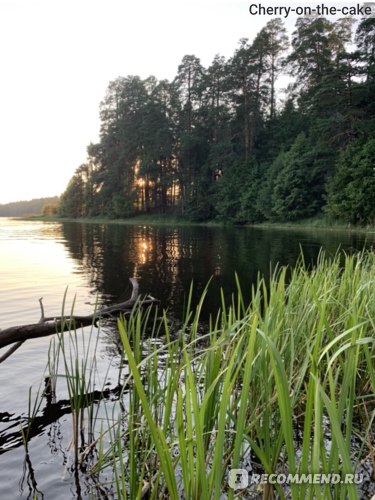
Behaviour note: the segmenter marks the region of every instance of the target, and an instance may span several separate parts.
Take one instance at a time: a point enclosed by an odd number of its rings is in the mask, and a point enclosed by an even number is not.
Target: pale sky
[[[283,16],[250,15],[249,8],[252,0],[0,0],[0,203],[61,194],[77,167],[86,161],[86,148],[89,143],[98,141],[99,126],[99,103],[104,97],[109,82],[119,76],[138,75],[144,78],[153,75],[160,79],[173,79],[184,54],[195,54],[207,68],[217,52],[227,58],[233,54],[240,38],[247,37],[251,40],[270,19]],[[306,5],[307,2],[275,1],[266,5]],[[293,28],[297,15],[291,15],[286,19],[286,25]]]

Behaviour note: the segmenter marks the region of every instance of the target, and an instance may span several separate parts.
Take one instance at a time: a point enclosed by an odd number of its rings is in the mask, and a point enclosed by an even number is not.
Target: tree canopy
[[[140,214],[177,213],[196,221],[219,220],[243,224],[271,220],[297,220],[325,213],[347,222],[364,224],[373,223],[375,218],[375,149],[374,145],[375,119],[375,18],[364,18],[356,25],[350,17],[333,22],[324,18],[304,17],[298,19],[290,42],[281,18],[269,21],[252,40],[242,38],[230,59],[217,55],[207,69],[195,55],[185,55],[177,69],[176,77],[171,81],[135,76],[120,77],[110,83],[100,107],[101,128],[99,142],[88,146],[88,162],[78,167],[61,198],[60,214],[73,217],[104,215],[117,218]],[[280,75],[290,75],[288,89],[281,89]]]

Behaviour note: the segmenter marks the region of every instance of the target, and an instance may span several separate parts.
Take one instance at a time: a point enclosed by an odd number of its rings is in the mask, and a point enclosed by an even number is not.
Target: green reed
[[[95,467],[96,472],[113,467],[115,484],[120,498],[140,498],[147,492],[152,497],[219,499],[224,492],[232,499],[238,493],[228,486],[228,471],[232,468],[243,468],[250,456],[259,473],[355,473],[362,458],[375,454],[370,432],[375,418],[375,258],[373,254],[327,258],[322,254],[314,268],[308,269],[302,258],[289,274],[286,268],[277,269],[268,282],[260,278],[253,288],[251,304],[245,307],[238,278],[238,295],[228,307],[223,300],[222,310],[211,320],[204,335],[199,334],[200,316],[206,290],[194,312],[191,307],[191,290],[184,322],[177,335],[164,314],[160,321],[149,312],[134,312],[129,320],[122,318],[118,324],[128,370],[125,379],[123,398],[127,395],[127,404],[118,423],[111,427],[109,445]],[[304,499],[309,498],[358,498],[357,486],[353,484],[291,484],[287,489],[279,485],[264,484],[257,488],[264,498],[272,498],[276,492],[280,498]],[[359,450],[350,443],[353,435],[363,443]],[[163,344],[152,342],[162,336]]]
[[[50,349],[50,379],[65,378],[72,409],[73,439],[76,463],[84,459],[84,454],[79,455],[79,436],[87,424],[89,434],[86,445],[95,441],[97,463],[90,469],[97,482],[109,480],[118,498],[218,499],[224,494],[231,499],[243,493],[229,487],[229,469],[246,468],[251,461],[256,473],[324,474],[355,474],[365,456],[375,459],[372,431],[375,417],[375,256],[372,252],[352,256],[337,256],[330,259],[321,254],[316,265],[310,269],[301,257],[294,269],[277,268],[267,282],[261,276],[253,287],[250,306],[245,304],[239,279],[236,275],[237,295],[226,305],[223,293],[221,310],[209,320],[202,335],[201,315],[207,287],[196,307],[192,307],[192,287],[188,295],[184,317],[179,325],[171,323],[167,312],[134,309],[130,316],[119,318],[118,327],[122,349],[121,377],[123,390],[118,401],[110,410],[104,403],[105,419],[97,419],[98,406],[87,400],[97,381],[96,353],[98,338],[93,327],[87,337],[74,330],[58,336],[58,342]],[[322,499],[357,499],[359,495],[356,484],[261,484],[251,490],[263,498]],[[59,373],[59,361],[63,363],[64,371]],[[357,445],[352,445],[353,435]]]
[[[57,380],[63,381],[70,403],[72,419],[72,438],[69,448],[73,448],[74,458],[74,467],[78,466],[92,450],[95,446],[97,419],[100,405],[94,402],[95,387],[99,384],[96,360],[96,355],[99,339],[99,332],[94,325],[83,330],[77,330],[74,323],[74,316],[75,298],[73,301],[69,315],[65,315],[67,290],[64,295],[62,310],[62,316],[71,326],[67,332],[57,332],[56,338],[52,339],[50,346],[47,367],[52,390],[55,394]],[[104,374],[104,381],[100,384],[104,387],[107,374]]]

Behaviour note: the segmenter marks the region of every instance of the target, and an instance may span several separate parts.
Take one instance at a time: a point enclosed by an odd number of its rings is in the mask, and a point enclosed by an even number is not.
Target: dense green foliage
[[[181,322],[165,313],[137,310],[118,322],[121,341],[115,336],[111,342],[118,347],[119,356],[114,358],[114,365],[120,366],[119,383],[116,400],[94,399],[93,394],[101,380],[104,394],[107,382],[97,370],[97,337],[94,330],[60,335],[50,350],[49,380],[58,381],[56,389],[59,393],[66,382],[72,416],[72,437],[69,441],[70,455],[74,456],[76,484],[78,472],[90,498],[184,498],[189,499],[250,498],[303,500],[313,498],[328,500],[370,498],[370,473],[374,450],[375,341],[374,336],[375,301],[373,292],[375,283],[375,256],[374,252],[330,259],[321,255],[316,265],[308,270],[301,257],[295,269],[279,268],[269,280],[260,278],[253,288],[251,305],[246,306],[240,288],[231,305],[223,303],[221,312],[202,331],[201,312],[207,289],[203,293],[195,310],[192,306],[192,293],[188,296],[185,316]],[[291,480],[290,484],[253,483],[241,491],[230,488],[229,470],[243,468],[254,474],[307,474],[348,475],[346,484],[340,480],[299,482]]]
[[[324,211],[343,221],[365,224],[373,222],[375,217],[374,143],[375,119],[375,18],[363,18],[357,25],[349,18],[332,22],[324,18],[299,18],[290,43],[281,19],[269,21],[251,41],[242,38],[231,59],[216,56],[207,69],[195,55],[184,56],[173,81],[158,81],[152,76],[144,80],[136,76],[121,77],[110,83],[100,109],[101,123],[100,142],[88,146],[88,161],[77,169],[61,199],[61,215],[74,217],[104,215],[111,217],[125,217],[139,213],[177,213],[198,221],[217,219],[237,223],[259,222],[267,220],[295,220],[312,217]],[[291,79],[287,90],[281,90],[276,80],[283,74]]]

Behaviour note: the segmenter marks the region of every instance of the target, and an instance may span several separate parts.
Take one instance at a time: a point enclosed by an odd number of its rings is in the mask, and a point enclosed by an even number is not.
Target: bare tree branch
[[[21,347],[24,342],[25,341],[20,341],[16,343],[7,351],[0,357],[0,363],[2,363],[4,361],[20,347]]]
[[[45,317],[43,304],[41,297],[39,300],[41,311],[41,317],[38,323],[11,327],[0,331],[0,348],[14,344],[4,355],[0,357],[0,363],[6,359],[12,354],[28,339],[37,338],[52,335],[56,333],[68,331],[87,326],[96,325],[101,318],[128,312],[135,306],[142,307],[153,305],[160,301],[150,296],[143,299],[139,298],[139,285],[136,279],[131,278],[132,288],[131,298],[127,301],[104,308],[89,315],[83,316],[49,317]]]

